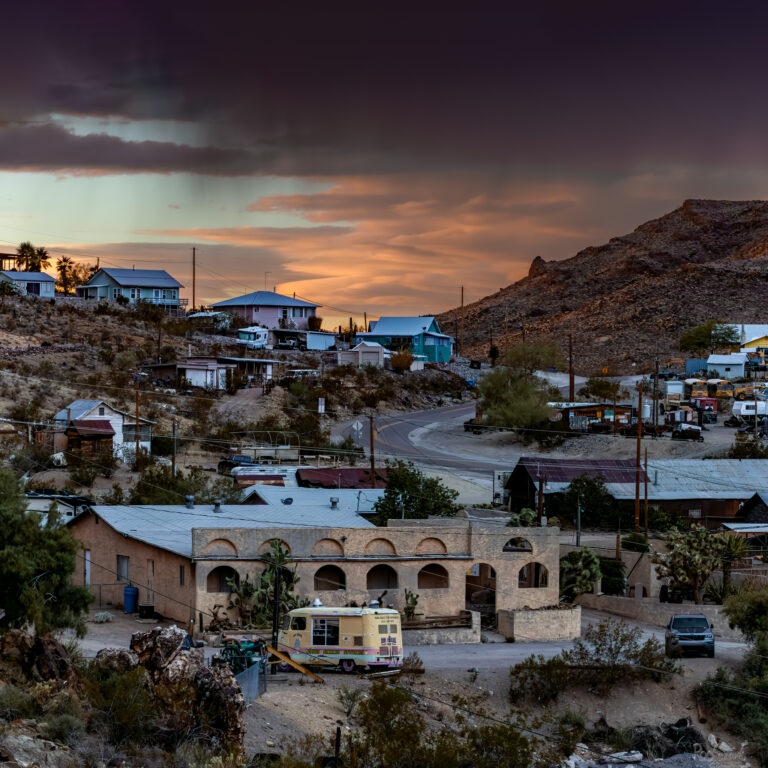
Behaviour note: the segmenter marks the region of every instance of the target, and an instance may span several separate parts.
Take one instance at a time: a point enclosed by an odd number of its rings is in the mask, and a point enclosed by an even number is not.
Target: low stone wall
[[[404,647],[424,645],[481,643],[481,618],[480,613],[471,610],[472,623],[470,627],[454,627],[422,629],[410,629],[402,631]]]
[[[518,642],[559,641],[577,639],[581,634],[581,609],[578,605],[563,609],[527,609],[498,612],[498,632],[506,637],[511,638]]]
[[[683,613],[692,613],[705,615],[714,626],[713,632],[716,637],[726,640],[743,640],[742,634],[737,630],[730,629],[721,606],[711,605],[698,605],[688,602],[678,604],[662,603],[654,598],[631,598],[605,595],[583,594],[576,599],[581,606],[640,621],[664,628],[672,616]]]

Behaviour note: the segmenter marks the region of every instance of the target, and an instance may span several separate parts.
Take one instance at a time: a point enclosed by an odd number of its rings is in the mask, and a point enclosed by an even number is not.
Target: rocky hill
[[[683,331],[712,317],[734,322],[761,322],[768,297],[768,201],[687,200],[677,209],[603,245],[586,248],[567,260],[546,262],[538,256],[531,265],[528,276],[494,294],[464,308],[464,344],[467,355],[478,357],[487,355],[491,338],[502,349],[521,341],[520,323],[524,324],[527,341],[549,337],[567,351],[569,333],[573,334],[575,365],[578,373],[588,375],[608,366],[610,373],[630,373],[635,362],[639,371],[649,369],[656,354],[662,359],[681,356],[677,341]],[[459,308],[438,316],[442,329],[459,337]]]

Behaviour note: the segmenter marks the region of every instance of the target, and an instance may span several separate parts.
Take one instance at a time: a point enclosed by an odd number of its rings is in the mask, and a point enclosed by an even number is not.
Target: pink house
[[[265,326],[269,328],[278,328],[282,327],[303,330],[308,328],[308,317],[315,317],[317,305],[312,303],[273,292],[265,291],[257,291],[251,293],[216,303],[210,306],[217,311],[223,311],[242,316],[246,322]]]

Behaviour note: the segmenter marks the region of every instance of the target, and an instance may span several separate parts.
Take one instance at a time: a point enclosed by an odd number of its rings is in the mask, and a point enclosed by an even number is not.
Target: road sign
[[[359,421],[355,421],[352,425],[352,429],[356,432],[358,433],[362,431],[363,427],[362,423],[358,420]]]

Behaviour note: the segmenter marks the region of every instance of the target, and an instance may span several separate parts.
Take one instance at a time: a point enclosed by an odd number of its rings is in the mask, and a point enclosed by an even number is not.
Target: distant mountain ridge
[[[768,305],[768,201],[686,200],[680,207],[659,218],[644,223],[630,234],[610,239],[605,245],[588,247],[567,260],[547,262],[536,256],[527,277],[464,308],[464,343],[466,352],[475,358],[487,355],[491,337],[501,349],[521,341],[520,323],[524,323],[527,339],[552,338],[567,352],[568,334],[573,333],[575,366],[580,374],[598,373],[605,366],[612,373],[625,373],[648,368],[657,354],[661,359],[681,356],[677,341],[684,330],[712,317],[735,323],[761,323]],[[437,315],[443,331],[460,336],[459,308]]]

